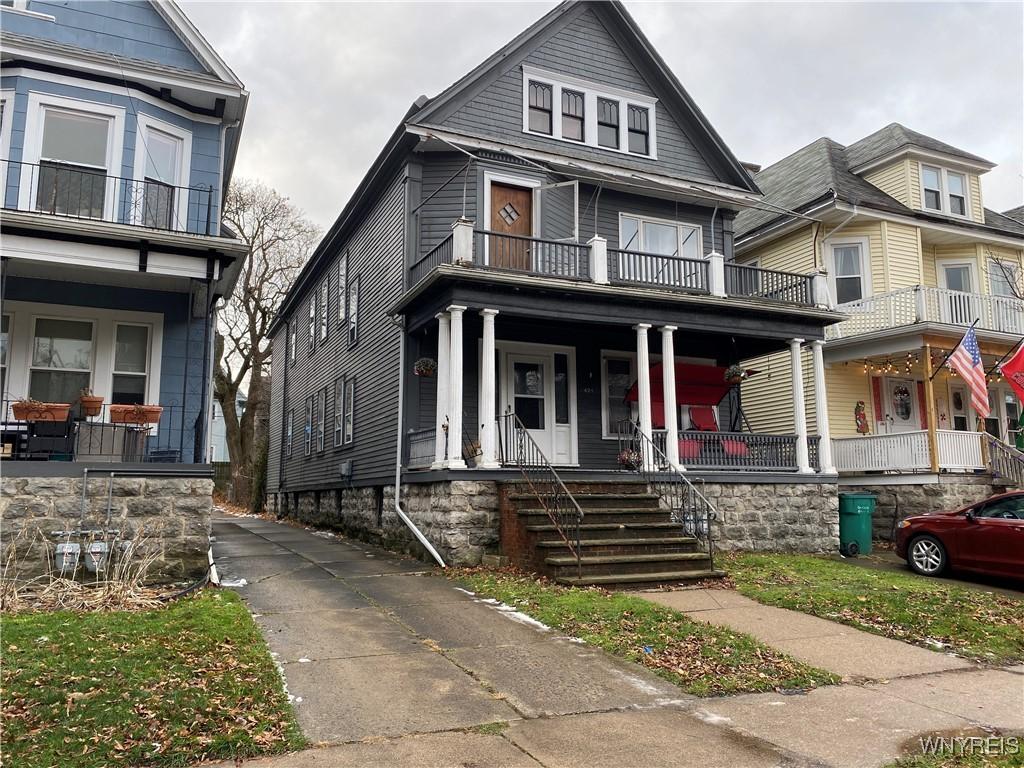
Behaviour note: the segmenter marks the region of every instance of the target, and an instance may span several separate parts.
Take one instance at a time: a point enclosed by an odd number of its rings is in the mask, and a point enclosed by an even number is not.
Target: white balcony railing
[[[887,471],[910,472],[928,471],[930,467],[927,430],[833,439],[834,461],[839,472],[843,473]],[[981,433],[946,430],[938,430],[937,437],[940,470],[969,471],[984,469]]]
[[[847,338],[876,331],[910,325],[921,322],[931,322],[963,326],[968,326],[977,321],[977,328],[1024,336],[1024,303],[1014,297],[1009,297],[968,293],[938,288],[916,286],[838,305],[836,310],[850,315],[848,319],[826,329],[826,338],[830,340]]]

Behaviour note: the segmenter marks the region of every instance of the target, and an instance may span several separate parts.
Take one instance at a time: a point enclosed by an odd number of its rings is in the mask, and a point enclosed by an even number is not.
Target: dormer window
[[[969,216],[967,193],[967,177],[962,173],[951,171],[944,168],[921,164],[922,203],[924,209],[961,217]]]
[[[523,133],[545,136],[553,139],[650,159],[657,159],[656,124],[656,110],[657,99],[569,76],[551,73],[523,64]],[[557,121],[553,110],[556,105],[559,111]]]
[[[543,83],[529,82],[529,131],[551,135],[552,131],[552,86]]]

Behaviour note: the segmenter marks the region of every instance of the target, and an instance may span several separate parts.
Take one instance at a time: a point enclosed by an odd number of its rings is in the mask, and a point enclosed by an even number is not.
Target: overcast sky
[[[1020,3],[626,3],[630,12],[739,159],[769,165],[824,134],[846,145],[894,121],[986,158],[998,165],[982,179],[985,206],[1001,211],[1024,203],[1022,164],[1024,152],[1024,4]],[[411,102],[420,94],[435,95],[551,8],[555,3],[454,3],[186,2],[182,5],[198,27],[247,86],[251,96],[235,175],[260,178],[294,200],[320,227],[329,227]]]

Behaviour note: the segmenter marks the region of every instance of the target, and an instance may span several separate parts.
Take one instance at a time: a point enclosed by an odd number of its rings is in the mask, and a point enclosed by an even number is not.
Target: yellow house
[[[824,274],[835,307],[849,318],[829,328],[822,349],[825,379],[819,388],[805,372],[806,414],[810,432],[822,436],[819,458],[822,471],[838,470],[841,484],[926,483],[979,485],[978,493],[1024,478],[1024,456],[1009,447],[1017,438],[1022,405],[994,367],[1024,336],[1024,208],[1000,214],[984,207],[980,177],[994,166],[989,161],[894,123],[847,147],[824,137],[756,174],[754,179],[777,210],[745,211],[736,218],[735,247],[737,262],[783,272]],[[751,430],[792,432],[794,415],[784,408],[793,384],[787,356],[776,355],[745,361],[756,373],[742,384],[743,409]],[[980,421],[973,412],[965,384],[941,362],[974,323],[989,377],[990,416]]]

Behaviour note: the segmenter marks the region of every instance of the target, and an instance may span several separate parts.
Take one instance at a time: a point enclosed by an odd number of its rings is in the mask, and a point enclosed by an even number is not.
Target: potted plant
[[[11,409],[15,420],[31,422],[46,421],[60,422],[68,419],[71,405],[67,403],[54,403],[42,402],[31,398],[27,398],[11,403]]]
[[[160,420],[163,408],[158,405],[134,405],[112,404],[109,407],[110,420],[114,423],[139,424],[157,424]]]
[[[630,470],[636,470],[641,467],[643,460],[641,452],[635,449],[623,449],[618,455],[617,459],[620,466]]]
[[[437,367],[436,361],[432,359],[424,357],[416,360],[414,364],[414,375],[419,376],[430,378],[436,375]]]
[[[748,375],[748,371],[736,363],[727,368],[724,374],[724,379],[727,383],[734,384],[740,384]]]
[[[86,417],[96,417],[102,412],[103,396],[94,396],[90,388],[83,388],[80,394],[79,401],[81,405],[83,413]]]

